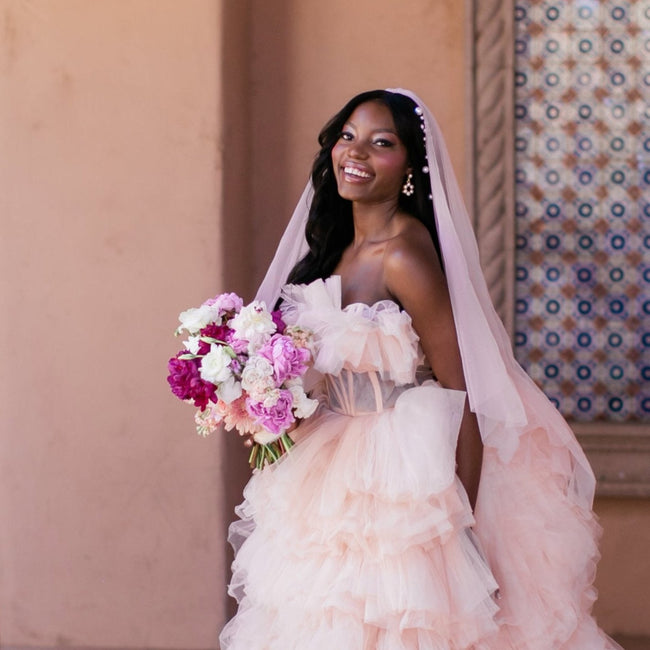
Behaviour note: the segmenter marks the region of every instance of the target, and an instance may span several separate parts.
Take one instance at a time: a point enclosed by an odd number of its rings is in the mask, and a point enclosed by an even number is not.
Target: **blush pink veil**
[[[442,134],[432,114],[415,94],[405,89],[388,89],[411,98],[422,113],[432,196],[432,205],[453,308],[470,406],[477,416],[485,448],[475,527],[501,588],[501,631],[489,648],[561,648],[568,641],[577,643],[566,647],[613,648],[612,642],[599,631],[589,613],[596,594],[591,586],[598,557],[596,541],[600,530],[591,511],[595,481],[590,465],[568,424],[515,360],[508,335],[494,309],[480,265],[476,238],[451,165]],[[292,267],[308,252],[305,230],[313,189],[309,183],[300,199],[256,297],[273,306]]]

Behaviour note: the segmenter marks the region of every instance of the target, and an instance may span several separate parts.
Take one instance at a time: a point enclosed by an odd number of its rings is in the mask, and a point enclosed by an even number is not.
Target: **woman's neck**
[[[352,210],[353,215],[354,233],[353,246],[357,247],[364,244],[385,239],[389,232],[391,224],[399,209],[397,201],[374,204],[365,204],[353,203]]]

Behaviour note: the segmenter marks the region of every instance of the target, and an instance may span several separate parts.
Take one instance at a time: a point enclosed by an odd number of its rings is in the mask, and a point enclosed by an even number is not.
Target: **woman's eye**
[[[353,137],[351,133],[347,132],[342,132],[340,136],[340,139],[347,141],[349,141],[353,139]]]
[[[393,146],[393,144],[390,140],[384,139],[377,139],[379,140],[375,140],[375,144],[381,147],[389,147]]]

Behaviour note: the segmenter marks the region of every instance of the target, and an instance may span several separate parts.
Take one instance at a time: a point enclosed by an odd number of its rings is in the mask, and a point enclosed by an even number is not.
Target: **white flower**
[[[314,412],[318,405],[318,401],[307,397],[301,385],[293,385],[288,387],[293,397],[293,404],[294,414],[296,418],[302,419],[310,417]]]
[[[228,379],[222,382],[217,389],[216,393],[219,399],[228,404],[239,398],[242,393],[242,385],[231,375]]]
[[[280,390],[276,388],[272,388],[264,393],[262,403],[265,409],[271,408],[276,405],[280,397]]]
[[[184,347],[192,354],[197,355],[199,350],[200,337],[196,336],[190,336],[187,340],[183,342]]]
[[[242,386],[252,397],[256,398],[262,396],[267,390],[275,388],[275,383],[273,377],[273,367],[270,362],[262,357],[258,357],[254,356],[249,359],[242,373]]]
[[[278,439],[278,435],[272,433],[263,429],[254,433],[252,436],[254,441],[259,444],[264,445],[270,444]]]
[[[267,310],[264,302],[254,301],[242,308],[240,312],[229,322],[229,326],[234,330],[235,334],[238,338],[250,341],[249,352],[256,346],[264,342],[270,335],[276,331],[276,327],[271,315]]]
[[[211,344],[211,350],[204,357],[201,362],[200,375],[203,380],[215,384],[227,381],[232,375],[229,365],[232,359],[224,347],[216,344]]]
[[[179,332],[186,330],[191,335],[196,334],[204,327],[210,323],[220,321],[219,306],[205,304],[198,308],[192,308],[182,312],[179,316],[179,320],[181,324],[177,330]]]

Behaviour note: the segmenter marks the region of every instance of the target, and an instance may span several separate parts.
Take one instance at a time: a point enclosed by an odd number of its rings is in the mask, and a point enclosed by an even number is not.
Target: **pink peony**
[[[236,293],[224,293],[205,301],[204,305],[211,306],[217,306],[221,313],[232,312],[238,312],[243,306],[243,301]]]
[[[295,420],[292,411],[293,401],[293,397],[290,391],[286,390],[281,390],[280,395],[277,401],[273,406],[265,407],[263,403],[254,401],[248,398],[246,402],[247,411],[253,416],[258,424],[268,431],[276,435],[283,433]]]
[[[168,365],[169,375],[167,379],[172,391],[179,399],[186,400],[191,399],[196,406],[204,410],[210,401],[217,402],[216,391],[216,386],[201,379],[199,372],[199,367],[200,359],[180,359],[179,356],[186,354],[186,351],[180,351],[175,358],[169,360]]]
[[[231,330],[226,340],[227,342],[237,355],[241,355],[248,352],[249,341],[242,339],[236,337],[234,332]]]
[[[306,371],[308,362],[310,358],[310,354],[308,350],[304,348],[299,348],[295,346],[291,338],[280,334],[276,334],[258,350],[258,355],[268,360],[273,367],[275,378],[278,386],[282,385],[287,379],[300,376]]]

